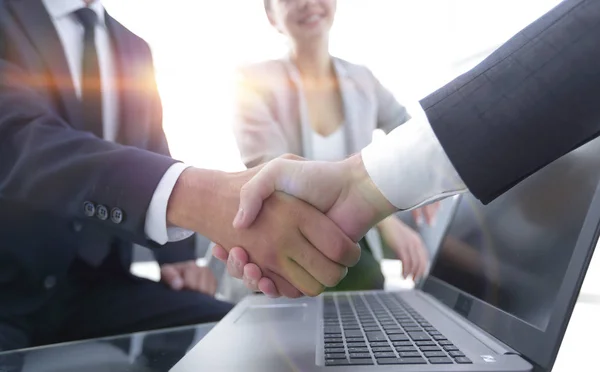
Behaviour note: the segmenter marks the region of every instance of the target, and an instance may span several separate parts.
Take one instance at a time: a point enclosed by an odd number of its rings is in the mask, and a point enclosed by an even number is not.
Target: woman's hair
[[[266,11],[269,11],[271,7],[271,0],[264,0],[264,7]]]

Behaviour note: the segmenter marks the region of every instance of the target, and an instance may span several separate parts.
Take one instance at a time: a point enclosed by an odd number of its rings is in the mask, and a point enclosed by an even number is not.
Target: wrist
[[[362,155],[358,153],[345,160],[343,165],[348,169],[347,173],[350,174],[350,187],[354,189],[356,194],[365,202],[366,212],[370,217],[373,225],[383,221],[387,217],[399,210],[387,200],[372,180],[367,172],[362,159]]]
[[[224,231],[225,227],[229,227],[235,216],[239,204],[240,188],[257,172],[249,171],[234,173],[228,173],[220,171],[202,169],[190,167],[183,172],[176,183],[167,206],[167,224],[195,231],[213,241],[218,241]]]
[[[368,230],[394,211],[394,207],[381,194],[368,175],[364,167],[360,154],[357,154],[339,163],[341,168],[340,174],[342,187],[338,198],[334,205],[327,214],[353,240],[357,241],[366,234]]]

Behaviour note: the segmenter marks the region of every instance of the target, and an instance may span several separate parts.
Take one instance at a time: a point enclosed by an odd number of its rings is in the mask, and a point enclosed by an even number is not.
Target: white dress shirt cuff
[[[400,210],[409,210],[455,194],[467,191],[466,186],[452,165],[428,122],[423,119],[413,119],[396,128],[384,138],[369,145],[361,153],[363,162],[366,170],[374,183],[391,204]]]
[[[167,226],[167,207],[170,196],[177,181],[182,172],[190,166],[180,163],[176,163],[167,170],[160,181],[153,195],[146,215],[145,226],[145,232],[148,238],[159,244],[163,245],[169,242],[180,241],[192,236],[194,232],[182,228]]]

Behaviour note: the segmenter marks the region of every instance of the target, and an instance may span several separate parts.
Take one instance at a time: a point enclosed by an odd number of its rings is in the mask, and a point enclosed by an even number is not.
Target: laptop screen
[[[596,140],[564,157],[529,178],[490,204],[485,206],[469,194],[463,196],[441,244],[435,264],[431,269],[430,275],[450,285],[543,331],[548,325],[552,312],[598,182],[600,166],[600,142]]]

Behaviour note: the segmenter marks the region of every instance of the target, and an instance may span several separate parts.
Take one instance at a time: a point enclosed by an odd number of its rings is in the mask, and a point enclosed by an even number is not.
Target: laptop
[[[461,195],[444,232],[428,277],[412,290],[326,293],[316,298],[288,299],[269,299],[263,296],[251,296],[241,302],[196,346],[173,368],[173,372],[212,371],[354,371],[358,372],[415,371],[551,371],[598,238],[600,215],[600,191],[597,187],[600,167],[600,142],[596,140],[565,156],[529,178],[485,207],[469,194]]]

